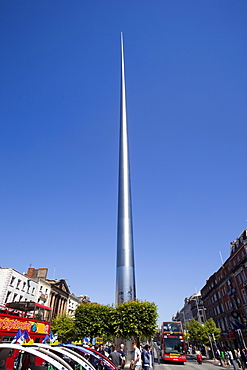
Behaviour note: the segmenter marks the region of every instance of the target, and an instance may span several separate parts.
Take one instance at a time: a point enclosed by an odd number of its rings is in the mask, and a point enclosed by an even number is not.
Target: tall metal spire
[[[123,36],[121,32],[121,99],[120,122],[120,135],[119,158],[119,177],[118,200],[118,218],[117,241],[117,261],[116,284],[116,304],[136,299],[134,257],[133,236],[132,217],[131,193],[130,180],[128,142],[128,133],[126,107],[125,77],[124,62],[124,55]]]

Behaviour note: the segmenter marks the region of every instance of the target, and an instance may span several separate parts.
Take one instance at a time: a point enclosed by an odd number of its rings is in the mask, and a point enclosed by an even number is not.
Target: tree
[[[120,337],[126,339],[133,337],[142,337],[149,338],[155,335],[157,326],[156,323],[158,315],[157,312],[157,307],[154,303],[146,302],[133,301],[123,303],[116,307],[112,307],[98,304],[87,304],[78,306],[75,313],[75,324],[79,340],[86,336],[89,337],[95,337],[99,336],[105,339],[109,339],[113,341],[116,337]]]
[[[110,337],[113,333],[113,325],[112,321],[114,317],[114,308],[106,305],[102,305],[94,303],[92,304],[86,304],[80,305],[76,308],[75,315],[75,324],[79,339],[83,339],[85,337],[95,337],[99,336],[105,339]]]
[[[189,320],[186,324],[186,328],[188,331],[189,340],[192,341],[196,341],[202,344],[209,345],[210,345],[209,335],[211,335],[213,342],[215,338],[216,342],[220,337],[221,329],[217,328],[213,319],[211,317],[210,319],[206,321],[204,325],[199,323],[199,322],[194,319]],[[215,337],[212,337],[212,333],[213,335]]]
[[[69,316],[65,314],[60,317],[55,318],[52,323],[52,331],[57,334],[58,334],[58,337],[59,341],[64,342],[72,340],[75,340],[77,336],[74,319]]]
[[[186,322],[186,328],[188,331],[188,333],[189,341],[197,341],[201,343],[202,343],[203,333],[203,327],[198,321],[193,318],[193,319],[190,320]]]
[[[157,317],[158,319],[157,306],[152,302],[147,302],[133,301],[129,302],[125,302],[116,307],[115,332],[116,336],[126,339],[130,339],[132,337],[141,337],[150,338],[154,336],[156,332],[157,328]]]
[[[209,336],[211,336],[213,341],[215,340],[216,341],[221,338],[220,337],[221,329],[217,328],[215,323],[213,319],[211,317],[210,319],[206,321],[203,328],[204,330],[202,339],[204,344],[209,345],[210,345]]]

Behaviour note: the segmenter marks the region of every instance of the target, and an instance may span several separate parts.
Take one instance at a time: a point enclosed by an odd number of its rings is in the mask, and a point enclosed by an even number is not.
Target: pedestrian
[[[245,369],[246,367],[247,358],[246,357],[245,352],[242,348],[242,350],[240,350],[242,364],[242,368]]]
[[[143,349],[141,354],[142,366],[144,370],[150,370],[150,355],[149,350],[150,352],[150,346],[147,344],[146,344]]]
[[[239,348],[236,350],[235,348],[234,352],[236,360],[237,363],[239,368],[241,369],[242,367],[241,356],[241,352]]]
[[[131,364],[134,365],[134,369],[136,370],[140,370],[141,368],[142,361],[141,360],[141,354],[140,350],[137,346],[137,344],[138,343],[134,342],[133,341],[132,346],[134,350],[134,360],[132,360]]]
[[[223,361],[221,355],[221,350],[220,352],[219,348],[217,348],[215,353],[216,355],[216,357],[219,362],[219,366],[224,366],[223,363]]]
[[[118,350],[118,354],[119,352],[122,358],[121,370],[122,369],[124,369],[125,363],[126,361],[124,349],[124,344],[120,344],[120,350]]]
[[[229,358],[230,362],[232,365],[234,369],[234,370],[238,370],[237,369],[234,359],[232,351],[230,349],[226,352],[229,354]]]
[[[121,369],[122,362],[122,358],[120,354],[120,353],[117,352],[116,347],[114,344],[112,347],[112,351],[109,355],[109,358],[115,366],[119,369]]]
[[[196,356],[197,362],[198,364],[202,364],[202,356],[200,351],[197,351],[197,358]]]

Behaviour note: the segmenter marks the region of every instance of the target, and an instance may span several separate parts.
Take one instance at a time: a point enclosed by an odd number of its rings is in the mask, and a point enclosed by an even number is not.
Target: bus
[[[161,356],[163,361],[174,361],[178,362],[183,363],[187,360],[186,357],[186,346],[184,336],[183,328],[181,322],[171,321],[166,321],[162,323],[161,332]]]
[[[51,318],[51,308],[32,301],[20,301],[16,302],[6,303],[6,305],[0,305],[0,344],[10,344],[15,337],[19,329],[23,332],[26,330],[31,341],[29,342],[37,343],[41,343],[45,336],[50,334]],[[14,363],[19,351],[15,349],[7,356],[6,367],[10,369],[14,367]]]

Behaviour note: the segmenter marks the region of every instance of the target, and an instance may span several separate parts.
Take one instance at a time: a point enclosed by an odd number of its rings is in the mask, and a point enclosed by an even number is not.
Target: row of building
[[[211,275],[199,293],[185,299],[183,308],[178,312],[173,319],[181,321],[183,324],[187,321],[193,318],[203,323],[211,317],[215,322],[217,327],[221,329],[222,333],[222,339],[230,342],[232,339],[235,343],[246,347],[247,341],[247,229],[245,229],[238,238],[230,243],[230,251],[229,256],[226,260],[215,273]]]
[[[6,303],[15,302],[31,301],[50,307],[52,310],[52,319],[65,313],[69,315],[73,316],[77,306],[82,303],[90,302],[88,295],[82,295],[78,297],[71,293],[69,288],[65,280],[51,280],[47,279],[48,268],[40,268],[36,269],[33,267],[28,268],[27,273],[21,273],[12,268],[4,268],[0,267],[0,306],[6,305]]]

